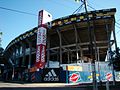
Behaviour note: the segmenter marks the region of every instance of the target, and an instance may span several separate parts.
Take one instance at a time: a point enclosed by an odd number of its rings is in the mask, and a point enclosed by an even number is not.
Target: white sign
[[[46,45],[46,33],[47,29],[43,27],[39,27],[41,28],[38,28],[37,37],[37,45],[43,44],[41,45]]]

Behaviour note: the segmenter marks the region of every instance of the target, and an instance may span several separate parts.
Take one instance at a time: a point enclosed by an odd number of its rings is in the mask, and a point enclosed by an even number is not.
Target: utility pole
[[[89,48],[90,54],[92,61],[91,60],[92,70],[93,84],[93,90],[97,90],[98,88],[97,87],[96,74],[95,63],[94,56],[93,43],[92,30],[90,28],[90,23],[88,15],[87,7],[86,2],[86,0],[80,0],[84,3],[86,15],[88,28],[89,44]]]

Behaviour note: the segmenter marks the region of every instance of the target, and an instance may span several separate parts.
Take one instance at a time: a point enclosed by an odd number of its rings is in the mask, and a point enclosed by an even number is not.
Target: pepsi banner
[[[68,74],[69,75],[65,74],[68,76],[68,83],[92,83],[93,82],[92,73],[93,72],[82,71],[84,72],[74,71],[69,71]],[[99,83],[99,81],[103,81],[103,82],[107,81],[107,75],[109,74],[112,76],[108,78],[110,79],[108,80],[112,81],[113,79],[112,72],[111,71],[107,72],[101,71],[100,72],[96,72],[96,79]]]
[[[46,83],[50,82],[54,83],[53,82],[57,83],[55,82],[60,82],[60,74],[59,76],[60,72],[60,69],[58,68],[45,68],[44,67],[43,72],[42,76],[43,74],[42,79],[43,82],[48,82]]]

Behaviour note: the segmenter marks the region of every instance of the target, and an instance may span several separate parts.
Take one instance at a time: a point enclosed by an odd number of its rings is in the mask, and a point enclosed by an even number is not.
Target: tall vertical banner
[[[39,12],[38,19],[38,25],[37,38],[37,42],[36,46],[37,44],[36,49],[36,64],[35,64],[38,70],[39,68],[43,69],[45,65],[46,50],[46,39],[47,25],[46,27],[45,23],[52,21],[52,15],[47,12],[48,11],[42,10]]]

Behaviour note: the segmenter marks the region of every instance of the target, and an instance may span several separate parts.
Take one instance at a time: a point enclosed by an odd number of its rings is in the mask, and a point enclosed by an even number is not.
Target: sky
[[[80,3],[75,2],[75,0],[0,0],[0,32],[3,32],[2,39],[2,47],[5,49],[8,44],[14,39],[21,34],[26,32],[37,26],[38,22],[38,12],[43,9],[47,11],[52,14],[53,18],[53,20],[62,17],[67,16],[73,14],[73,12],[83,3],[79,2]],[[117,9],[117,11],[115,15],[116,21],[117,22],[115,26],[116,35],[117,39],[118,46],[120,47],[120,12],[120,0],[87,0],[87,4],[92,7],[91,9],[89,6],[88,9],[89,11],[96,10],[104,9],[115,8]],[[3,9],[1,8],[5,8],[20,11],[25,13],[22,13],[9,10]],[[79,13],[84,12],[84,8],[83,7]],[[26,13],[30,13],[28,14],[24,14]]]

